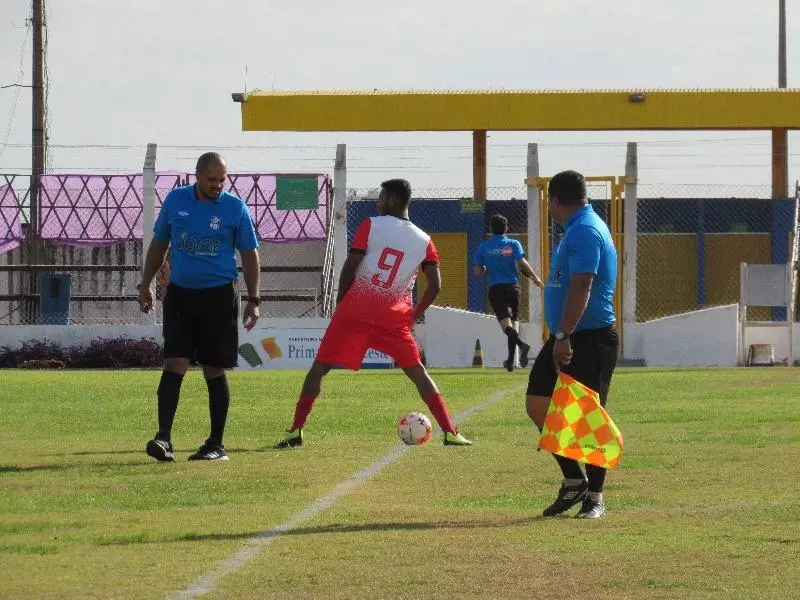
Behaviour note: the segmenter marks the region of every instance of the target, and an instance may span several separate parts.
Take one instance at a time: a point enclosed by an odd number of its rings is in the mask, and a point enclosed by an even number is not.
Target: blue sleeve
[[[513,244],[514,258],[516,262],[524,258],[524,250],[521,243],[517,240],[513,240]]]
[[[475,254],[475,264],[479,266],[485,266],[485,248],[483,242],[478,247]]]
[[[172,193],[171,191],[165,198],[163,202],[157,218],[154,225],[154,238],[162,242],[169,242],[171,238],[171,228],[169,216],[169,208],[172,203],[171,201]]]
[[[566,247],[570,275],[585,273],[597,274],[600,262],[603,243],[601,235],[594,228],[583,225],[576,225],[569,233],[566,240]]]
[[[241,211],[240,221],[236,231],[236,236],[235,243],[236,247],[240,252],[257,248],[259,245],[254,226],[247,207],[242,201],[241,206]]]

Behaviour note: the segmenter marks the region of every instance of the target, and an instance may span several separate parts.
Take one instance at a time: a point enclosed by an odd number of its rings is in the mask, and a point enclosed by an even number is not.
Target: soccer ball
[[[418,412],[412,412],[402,417],[397,424],[397,430],[399,438],[407,445],[420,445],[425,443],[432,437],[432,426],[430,421],[426,415]]]

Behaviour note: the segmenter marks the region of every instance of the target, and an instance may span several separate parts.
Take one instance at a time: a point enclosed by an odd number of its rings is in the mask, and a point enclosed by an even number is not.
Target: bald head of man
[[[198,159],[196,166],[196,170],[197,184],[196,188],[199,196],[204,199],[213,200],[217,199],[223,189],[227,176],[227,166],[223,157],[219,154],[215,152],[208,152],[201,155]]]

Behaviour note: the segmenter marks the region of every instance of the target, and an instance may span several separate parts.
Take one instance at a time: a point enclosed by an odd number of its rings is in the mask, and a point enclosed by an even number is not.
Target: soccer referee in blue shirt
[[[508,371],[514,370],[516,348],[520,347],[520,364],[524,369],[528,364],[528,353],[531,347],[521,340],[518,333],[519,329],[518,315],[520,296],[520,272],[530,279],[541,289],[544,285],[542,280],[536,275],[524,256],[524,251],[520,242],[507,236],[508,222],[504,216],[498,214],[491,216],[490,225],[493,235],[490,239],[480,244],[476,252],[474,272],[479,277],[486,273],[488,277],[489,293],[489,301],[503,331],[508,336],[508,358],[503,364]]]
[[[153,310],[151,283],[165,259],[168,249],[172,246],[172,264],[164,304],[163,330],[165,363],[158,389],[158,433],[146,446],[146,454],[160,461],[174,461],[171,431],[183,378],[193,360],[201,363],[209,394],[210,436],[188,460],[228,460],[222,440],[231,396],[225,371],[237,365],[239,299],[234,286],[238,276],[235,252],[240,251],[244,278],[248,293],[242,321],[249,331],[259,318],[260,269],[255,230],[245,203],[223,189],[227,176],[227,165],[219,154],[211,152],[202,155],[196,163],[196,184],[173,189],[165,198],[154,228],[154,236],[148,249],[139,297],[141,311],[146,312]]]
[[[617,253],[608,227],[587,201],[585,178],[575,171],[565,171],[554,176],[548,184],[548,206],[550,214],[565,230],[564,236],[554,249],[544,295],[545,320],[552,335],[545,343],[535,361],[529,377],[526,406],[528,414],[541,432],[558,375],[562,371],[597,392],[602,405],[606,404],[611,379],[616,365],[619,345],[613,301],[617,278]],[[544,516],[559,515],[581,501],[582,505],[576,518],[600,518],[605,512],[602,491],[606,473],[605,469],[587,464],[585,475],[577,461],[554,455],[562,471],[564,480],[554,503],[543,511]]]

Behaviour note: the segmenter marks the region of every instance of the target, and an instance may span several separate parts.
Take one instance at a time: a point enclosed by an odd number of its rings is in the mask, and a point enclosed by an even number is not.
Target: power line
[[[222,150],[332,150],[335,146],[320,144],[294,145],[255,145],[243,144],[239,145],[193,144],[159,144],[159,149],[173,149],[204,150],[211,148]],[[688,146],[709,143],[734,143],[748,145],[768,146],[770,141],[764,138],[746,137],[732,138],[709,138],[690,140],[676,140],[638,141],[637,145],[647,147],[670,146]],[[396,145],[384,145],[376,146],[348,144],[348,149],[363,150],[391,151],[440,150],[471,150],[472,146],[467,144],[451,145],[426,144]],[[51,148],[70,149],[99,149],[142,150],[144,146],[140,144],[78,143],[70,144],[49,144]],[[624,147],[627,142],[588,142],[573,142],[539,143],[540,148],[595,148]],[[490,144],[490,149],[499,148],[517,148],[524,147],[525,143],[513,144]],[[28,143],[10,143],[9,147],[31,147]]]
[[[0,145],[0,158],[8,145],[8,139],[12,129],[15,118],[15,114],[21,89],[22,89],[21,83],[24,76],[24,59],[27,43],[31,30],[31,22],[29,18],[26,21],[27,24],[24,39],[20,49],[20,56],[17,79],[15,84],[14,96],[12,102],[11,109],[4,134],[3,141]]]

